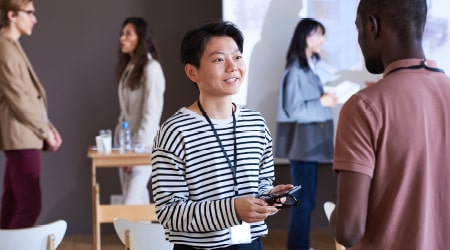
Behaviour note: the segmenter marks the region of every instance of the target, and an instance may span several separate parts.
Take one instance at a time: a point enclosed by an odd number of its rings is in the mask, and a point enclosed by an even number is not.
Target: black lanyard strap
[[[235,112],[233,108],[232,107],[233,126],[234,148],[234,159],[233,165],[226,151],[214,126],[206,112],[204,110],[199,100],[197,102],[198,107],[205,118],[209,124],[223,153],[231,169],[233,177],[234,183],[234,190],[236,197],[238,194],[238,187],[236,175],[237,157],[237,148],[236,129],[236,121]]]
[[[402,67],[398,67],[391,70],[384,75],[385,76],[389,75],[390,74],[401,70],[410,69],[415,70],[425,68],[425,69],[433,72],[444,73],[444,70],[443,70],[439,68],[430,67],[427,65],[427,61],[424,59],[422,62],[422,64],[415,65]]]

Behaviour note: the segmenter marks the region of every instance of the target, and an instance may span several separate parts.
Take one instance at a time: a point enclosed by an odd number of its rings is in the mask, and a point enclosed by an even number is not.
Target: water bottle
[[[128,122],[124,121],[123,121],[121,125],[121,127],[119,137],[119,144],[120,148],[119,149],[121,153],[128,151],[131,151],[131,134],[130,130],[128,126]]]

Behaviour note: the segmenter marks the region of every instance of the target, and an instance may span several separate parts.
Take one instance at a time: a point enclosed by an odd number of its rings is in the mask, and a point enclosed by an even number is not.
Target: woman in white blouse
[[[131,137],[132,145],[140,150],[151,150],[153,142],[153,138],[158,130],[163,107],[163,99],[165,88],[165,78],[160,64],[158,61],[159,57],[151,33],[145,20],[139,17],[127,17],[123,23],[120,38],[120,47],[116,69],[116,77],[118,81],[118,94],[120,106],[120,114],[115,132],[115,142],[117,145],[119,132],[122,121],[127,121],[131,132]],[[150,202],[149,193],[147,186],[151,175],[151,166],[124,166],[119,172],[121,180],[124,204],[145,204]]]

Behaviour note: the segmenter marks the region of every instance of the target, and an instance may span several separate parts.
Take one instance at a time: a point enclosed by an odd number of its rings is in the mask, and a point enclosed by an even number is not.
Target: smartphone
[[[301,189],[301,185],[296,186],[292,187],[294,188],[282,190],[277,192],[270,193],[270,195],[282,195],[288,193],[288,194],[292,194],[300,190]]]
[[[296,205],[298,202],[293,195],[293,194],[301,189],[301,185],[297,185],[299,186],[294,186],[293,188],[287,189],[272,193],[259,195],[258,198],[260,198],[264,200],[270,205],[276,204],[280,204],[284,203],[288,201],[293,204]],[[286,196],[290,196],[289,195],[293,197],[288,199]]]

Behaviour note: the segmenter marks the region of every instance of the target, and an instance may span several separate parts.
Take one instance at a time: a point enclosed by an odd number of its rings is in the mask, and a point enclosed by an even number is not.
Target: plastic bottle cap
[[[122,128],[128,128],[128,122],[124,121],[122,123]]]

